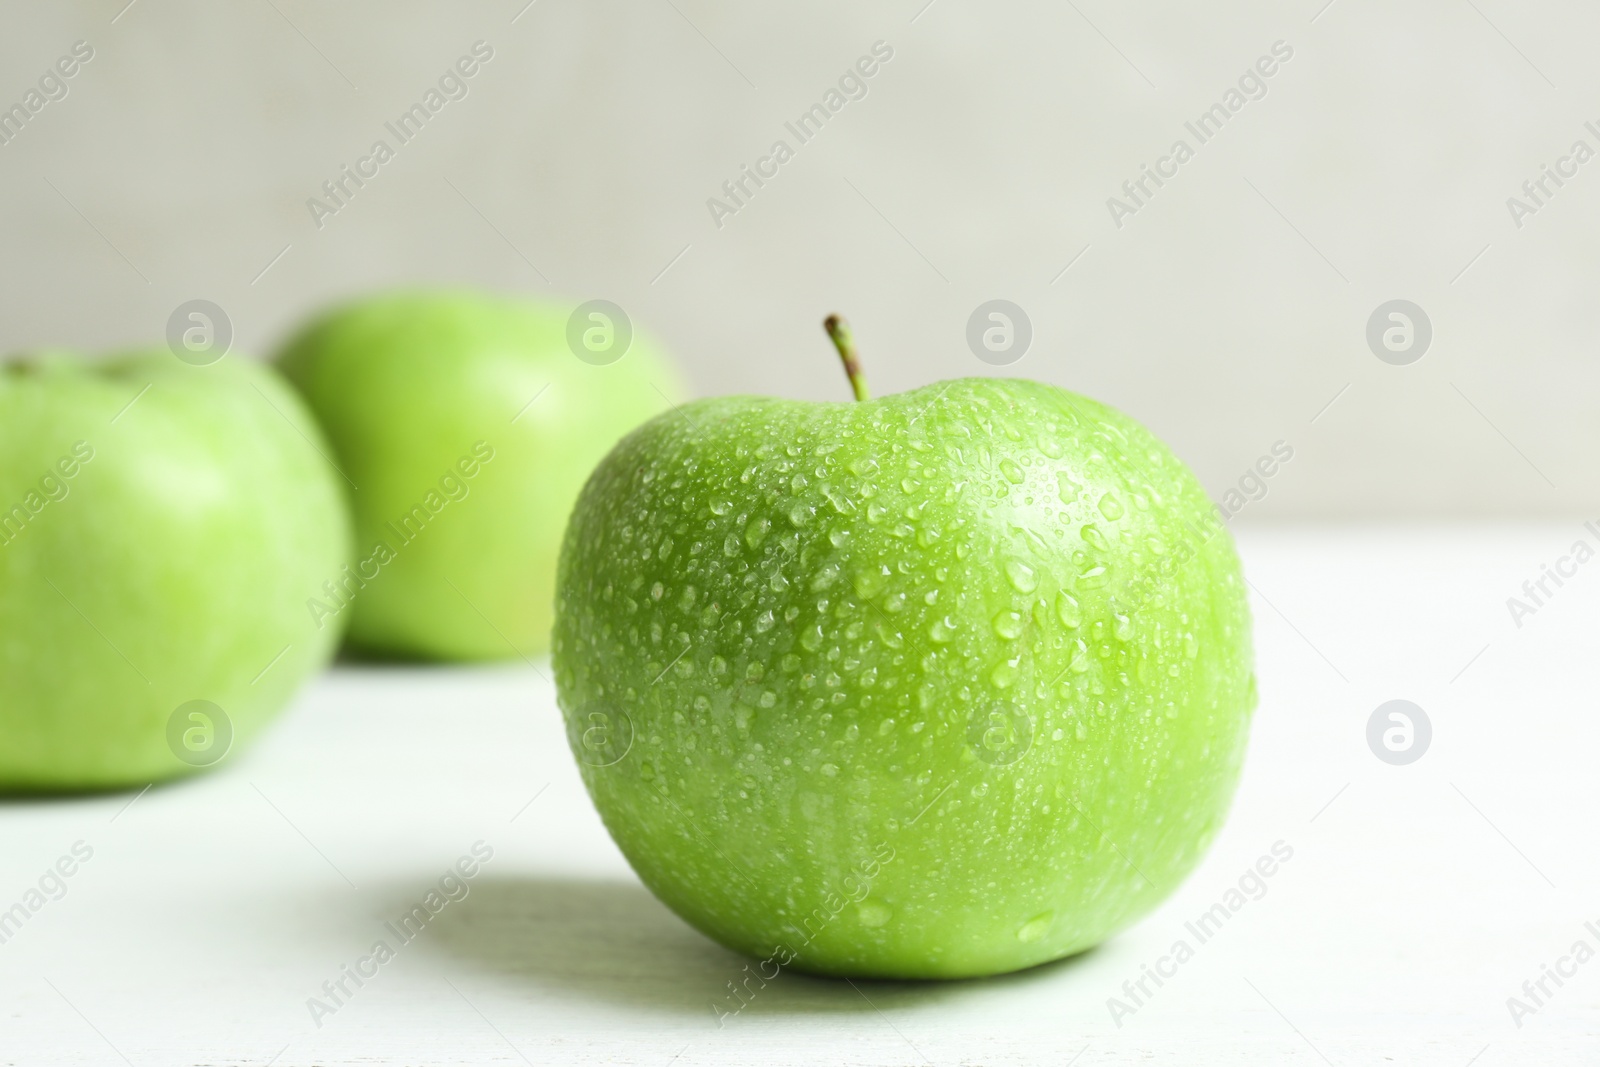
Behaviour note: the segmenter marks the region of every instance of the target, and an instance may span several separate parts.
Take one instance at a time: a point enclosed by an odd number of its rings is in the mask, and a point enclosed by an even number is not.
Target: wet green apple
[[[871,401],[816,403],[745,397],[702,400],[653,420],[624,439],[593,472],[572,515],[561,559],[553,656],[561,708],[588,789],[612,836],[647,886],[687,921],[725,945],[779,965],[832,975],[949,979],[1012,971],[1086,950],[1150,910],[1192,870],[1225,817],[1240,771],[1255,695],[1246,590],[1230,537],[1191,471],[1134,419],[1084,397],[1028,380],[961,379]]]
[[[139,786],[211,765],[253,738],[308,676],[328,661],[339,630],[312,625],[304,601],[343,564],[348,551],[349,523],[318,429],[294,393],[267,367],[242,359],[192,367],[166,351],[129,355],[93,365],[62,354],[21,359],[0,366],[0,792]]]
[[[463,291],[397,293],[360,300],[322,315],[288,343],[278,363],[321,420],[345,475],[355,523],[355,553],[346,572],[309,606],[319,619],[348,614],[352,645],[379,654],[462,660],[531,656],[547,650],[553,608],[556,561],[567,516],[588,473],[620,437],[682,396],[677,375],[647,339],[634,333],[614,305],[593,311]]]

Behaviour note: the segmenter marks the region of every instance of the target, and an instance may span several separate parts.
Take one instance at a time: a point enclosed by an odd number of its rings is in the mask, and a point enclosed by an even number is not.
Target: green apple
[[[379,654],[462,660],[530,656],[547,650],[553,609],[556,562],[565,521],[589,471],[623,434],[670,406],[682,393],[676,375],[646,339],[635,335],[614,304],[576,309],[466,292],[400,293],[362,300],[327,313],[289,342],[279,364],[319,417],[349,480],[356,535],[352,566],[314,607],[321,617],[348,609],[352,645]]]
[[[560,703],[588,790],[612,835],[645,884],[687,921],[732,949],[816,973],[886,978],[958,978],[1020,969],[1088,949],[1158,904],[1196,864],[1225,816],[1240,771],[1255,695],[1246,590],[1230,538],[1193,474],[1137,421],[1084,397],[1028,380],[961,379],[871,401],[856,376],[858,402],[825,404],[737,396],[696,402],[653,420],[624,439],[593,473],[573,513],[561,558],[553,655]]]
[[[192,367],[164,351],[128,355],[93,365],[56,353],[0,365],[0,790],[9,792],[104,788],[150,783],[214,763],[255,736],[306,678],[330,658],[338,630],[314,625],[304,603],[346,560],[350,524],[317,428],[297,398],[268,367],[240,359]]]

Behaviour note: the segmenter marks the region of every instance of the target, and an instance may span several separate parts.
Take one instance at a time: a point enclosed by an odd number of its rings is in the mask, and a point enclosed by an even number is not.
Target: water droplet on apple
[[[1097,551],[1106,553],[1109,549],[1109,545],[1104,536],[1094,524],[1085,524],[1080,531],[1080,535],[1085,543]]]
[[[1063,591],[1058,597],[1056,604],[1056,611],[1059,621],[1068,628],[1075,629],[1081,624],[1081,612],[1079,603],[1073,596]]]
[[[752,549],[757,549],[767,535],[771,524],[767,518],[758,518],[750,521],[745,527],[744,536],[745,543]]]
[[[1020,613],[1013,611],[1004,611],[994,617],[993,622],[993,627],[997,635],[1006,640],[1014,640],[1020,636],[1024,627],[1024,619]]]
[[[893,910],[885,903],[869,897],[860,902],[856,907],[857,921],[863,926],[871,928],[878,928],[887,924],[893,916]]]
[[[1133,630],[1130,617],[1113,611],[1114,623],[1114,635],[1119,642],[1126,643],[1131,639]]]
[[[841,569],[838,563],[831,562],[818,569],[808,587],[813,591],[825,590],[835,584],[841,575]]]
[[[883,588],[885,577],[880,567],[863,567],[857,569],[852,576],[852,585],[858,595],[867,598],[875,597]]]
[[[1025,474],[1021,467],[1013,460],[1009,457],[1001,459],[999,465],[1000,469],[1007,480],[1014,484],[1022,484],[1025,479]]]
[[[1017,560],[1011,560],[1006,562],[1004,569],[1009,582],[1018,592],[1029,593],[1037,588],[1038,580],[1035,571],[1027,564]]]
[[[994,667],[990,675],[990,681],[996,688],[1003,689],[1011,688],[1015,683],[1019,674],[1019,670],[1015,661],[1003,661]]]
[[[824,776],[831,777],[836,777],[839,772],[839,768],[834,763],[823,763],[819,769]]]
[[[1048,932],[1054,921],[1054,911],[1046,911],[1035,916],[1029,920],[1018,929],[1016,935],[1019,941],[1030,943],[1038,940]]]
[[[1124,507],[1118,498],[1108,491],[1099,501],[1098,509],[1105,519],[1115,521],[1121,518],[1125,512]]]
[[[773,612],[769,609],[762,612],[758,615],[755,621],[754,626],[755,631],[759,633],[764,633],[772,629],[776,621]]]
[[[950,616],[946,616],[932,623],[929,632],[930,639],[937,643],[947,643],[952,640],[956,629],[956,624]]]
[[[854,505],[837,490],[825,481],[819,485],[819,490],[837,512],[841,514],[845,514],[854,509]]]
[[[1082,572],[1078,577],[1077,584],[1078,589],[1093,589],[1102,587],[1108,583],[1108,570],[1104,565],[1095,564]]]

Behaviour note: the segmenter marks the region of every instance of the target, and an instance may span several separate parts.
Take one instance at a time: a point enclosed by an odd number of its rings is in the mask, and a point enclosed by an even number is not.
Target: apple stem
[[[841,358],[856,401],[867,401],[869,397],[866,380],[860,364],[852,333],[849,326],[839,314],[831,314],[824,320],[824,327],[837,350]]]

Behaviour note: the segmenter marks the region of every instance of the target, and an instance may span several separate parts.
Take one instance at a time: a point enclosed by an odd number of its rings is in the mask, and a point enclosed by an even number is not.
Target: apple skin
[[[572,516],[561,561],[553,659],[560,703],[586,785],[610,833],[645,884],[689,923],[730,948],[814,973],[881,978],[963,978],[1021,969],[1088,949],[1154,907],[1192,870],[1224,818],[1240,772],[1255,695],[1247,595],[1231,540],[1193,474],[1135,420],[1079,395],[1024,380],[963,379],[862,403],[809,403],[742,397],[700,401],[652,421],[622,441],[592,475]]]
[[[647,339],[636,332],[627,353],[613,365],[597,366],[580,361],[566,345],[567,307],[463,291],[389,294],[356,301],[321,316],[287,344],[278,364],[321,420],[342,468],[358,488],[349,491],[356,532],[353,566],[377,576],[354,590],[348,639],[355,648],[380,655],[450,660],[480,660],[539,655],[548,649],[553,610],[556,562],[567,517],[586,476],[620,437],[682,397],[678,376]],[[397,525],[413,508],[441,505],[425,524]],[[380,545],[395,558],[385,563],[373,557]]]
[[[305,600],[342,565],[348,551],[349,521],[318,430],[298,399],[268,367],[237,358],[195,368],[162,351],[127,355],[94,365],[55,353],[0,366],[0,524],[0,631],[0,792],[38,792],[142,785],[196,771],[169,748],[167,730],[175,709],[193,699],[218,705],[232,724],[231,753],[249,743],[305,679],[328,662],[339,628],[313,626]]]

